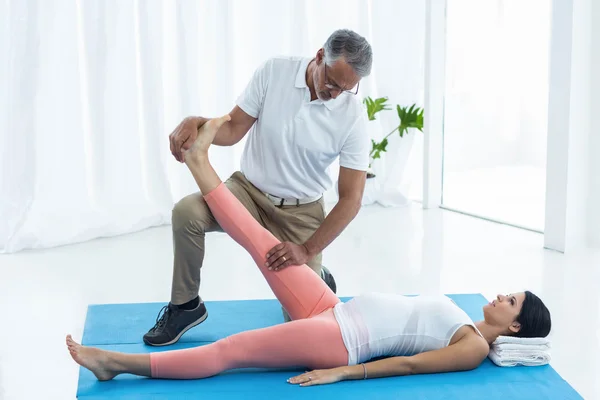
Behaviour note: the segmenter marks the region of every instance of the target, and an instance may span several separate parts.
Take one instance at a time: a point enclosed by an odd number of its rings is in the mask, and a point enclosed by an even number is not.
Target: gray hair
[[[330,66],[339,59],[341,58],[352,67],[355,72],[359,77],[364,78],[370,74],[372,65],[372,50],[370,45],[365,38],[350,30],[346,29],[341,29],[333,32],[327,40],[324,46],[324,53],[325,63]]]

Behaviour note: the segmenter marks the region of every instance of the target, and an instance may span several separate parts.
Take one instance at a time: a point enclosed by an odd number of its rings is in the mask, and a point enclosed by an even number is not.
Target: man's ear
[[[316,61],[317,65],[320,65],[324,58],[324,49],[322,48],[320,49],[319,49],[316,55]]]
[[[509,330],[513,333],[517,333],[520,331],[521,327],[520,323],[516,321],[515,321],[509,326]]]

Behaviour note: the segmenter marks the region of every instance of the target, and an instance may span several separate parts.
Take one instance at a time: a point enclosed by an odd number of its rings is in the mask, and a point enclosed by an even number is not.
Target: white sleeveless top
[[[465,325],[471,325],[481,335],[468,315],[448,297],[442,295],[436,296],[416,296],[412,297],[393,294],[370,293],[356,297],[345,303],[338,303],[334,308],[334,314],[340,326],[344,343],[349,353],[349,365],[354,365],[377,357],[408,356],[448,346],[451,339],[458,329]]]

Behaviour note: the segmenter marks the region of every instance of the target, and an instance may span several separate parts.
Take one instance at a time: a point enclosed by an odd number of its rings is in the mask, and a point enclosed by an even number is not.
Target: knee
[[[177,230],[183,227],[192,225],[203,231],[209,227],[211,216],[210,211],[203,197],[198,193],[194,193],[183,198],[175,204],[172,210],[172,220],[173,230]]]
[[[219,369],[226,370],[240,366],[240,362],[245,358],[244,353],[244,349],[237,345],[235,335],[219,339],[213,343],[215,354],[214,360],[218,365]]]

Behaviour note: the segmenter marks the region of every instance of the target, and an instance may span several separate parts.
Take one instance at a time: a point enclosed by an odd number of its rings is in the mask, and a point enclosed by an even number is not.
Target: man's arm
[[[230,113],[231,120],[222,125],[212,143],[219,146],[232,146],[241,140],[250,129],[257,119],[244,112],[240,107],[235,106]],[[196,139],[199,128],[211,118],[199,117],[188,117],[182,121],[169,137],[171,152],[178,161],[183,162],[184,160],[183,152],[189,149]]]
[[[237,143],[245,136],[257,119],[244,112],[239,106],[235,106],[229,114],[231,116],[231,120],[225,123],[218,131],[213,141],[213,144],[219,146],[231,146]]]
[[[348,225],[357,215],[361,207],[362,200],[366,179],[366,172],[342,167],[340,167],[338,182],[338,186],[339,200],[325,219],[321,225],[304,244],[308,254],[310,260],[324,250]]]
[[[229,114],[231,118],[231,120],[223,124],[217,133],[213,142],[214,145],[223,146],[231,146],[237,143],[245,136],[257,119],[244,112],[240,107],[236,105]],[[198,131],[210,118],[200,117],[192,117],[196,126]]]
[[[339,200],[320,226],[304,244],[300,245],[289,242],[280,243],[271,249],[266,255],[265,266],[274,271],[292,265],[306,264],[330,244],[347,226],[357,214],[361,206],[366,177],[366,172],[347,168],[340,167],[338,186]]]
[[[342,147],[339,158],[340,164],[338,187],[339,200],[320,226],[304,244],[310,259],[324,250],[348,225],[358,213],[361,207],[366,179],[366,168],[368,164],[368,158],[370,143],[368,134],[366,113],[361,109]]]

